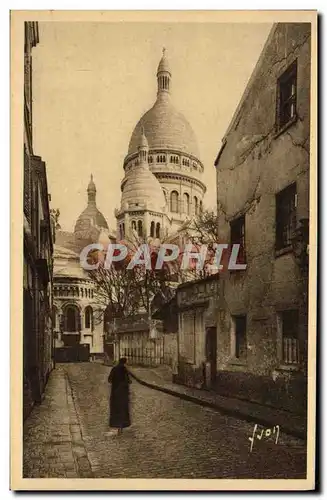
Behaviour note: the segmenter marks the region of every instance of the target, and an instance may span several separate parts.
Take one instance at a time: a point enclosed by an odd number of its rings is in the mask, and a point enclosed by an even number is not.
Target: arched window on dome
[[[148,162],[151,163],[153,163],[153,157],[151,154],[148,158]]]
[[[194,211],[195,215],[198,215],[198,199],[195,195],[194,200]]]
[[[139,220],[138,223],[138,236],[140,236],[140,238],[143,234],[143,225],[141,220]]]
[[[132,223],[132,230],[136,231],[136,221],[133,220]]]
[[[91,306],[87,306],[85,309],[85,328],[94,330],[93,329],[93,311]]]
[[[199,206],[199,210],[201,214],[203,211],[203,203],[201,199],[200,201]]]
[[[183,198],[183,204],[184,214],[185,212],[188,216],[190,212],[190,198],[188,193],[184,193]]]
[[[152,221],[150,227],[150,236],[153,237],[154,237],[155,233],[155,223],[156,222]]]
[[[125,235],[125,223],[123,223],[122,226],[122,237],[126,236]]]
[[[160,224],[161,223],[157,222],[156,227],[156,238],[160,238]]]
[[[172,191],[171,194],[171,212],[173,212],[177,213],[179,210],[178,211],[179,196],[177,191]]]

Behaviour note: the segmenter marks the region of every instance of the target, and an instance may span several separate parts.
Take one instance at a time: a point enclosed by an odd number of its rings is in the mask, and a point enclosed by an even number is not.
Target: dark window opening
[[[93,319],[93,312],[91,307],[89,305],[85,310],[85,328],[89,329],[90,328],[92,327]]]
[[[151,222],[150,231],[150,236],[153,237],[154,237],[155,231],[155,222],[153,221]]]
[[[171,196],[171,212],[178,212],[178,200],[179,196],[177,191],[172,191]]]
[[[293,233],[296,227],[296,184],[294,183],[283,190],[276,195],[276,251],[290,246]]]
[[[143,227],[142,222],[140,219],[138,222],[138,236],[140,236],[140,238],[143,234]]]
[[[231,246],[235,244],[239,244],[240,245],[237,259],[236,264],[246,264],[246,258],[245,235],[245,215],[239,217],[230,223],[231,239]]]
[[[300,358],[299,349],[299,340],[298,335],[299,323],[298,310],[288,310],[281,313],[282,321],[282,327],[283,349],[283,362],[290,364],[295,364],[299,363]]]
[[[65,311],[65,330],[68,332],[77,332],[79,329],[79,313],[78,309],[74,306],[68,306]]]
[[[296,114],[297,80],[297,62],[295,61],[281,76],[278,80],[277,101],[277,129],[279,130],[295,118]]]

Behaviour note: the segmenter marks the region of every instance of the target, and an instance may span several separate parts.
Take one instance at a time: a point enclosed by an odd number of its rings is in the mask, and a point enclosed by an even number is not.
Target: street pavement
[[[50,377],[45,400],[39,407],[35,407],[24,427],[24,477],[80,477],[113,478],[256,478],[306,478],[306,445],[304,441],[281,433],[277,443],[275,437],[255,439],[250,452],[254,425],[238,419],[144,386],[133,380],[131,387],[131,406],[132,426],[120,436],[107,436],[108,426],[108,404],[109,390],[107,379],[110,368],[96,363],[77,363],[58,366]],[[260,434],[263,429],[258,425],[257,430]]]

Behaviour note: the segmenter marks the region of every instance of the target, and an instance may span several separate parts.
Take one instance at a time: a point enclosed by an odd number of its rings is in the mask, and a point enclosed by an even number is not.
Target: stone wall
[[[251,386],[253,390],[253,398],[275,399],[283,386],[286,396],[291,384],[285,380],[295,379],[295,387],[300,372],[304,376],[302,384],[305,388],[305,378],[307,347],[307,303],[306,298],[307,278],[295,259],[292,248],[280,252],[276,252],[276,194],[289,185],[296,182],[296,222],[309,218],[309,149],[310,53],[310,24],[283,24],[273,30],[241,103],[225,136],[224,146],[216,163],[220,239],[227,244],[230,240],[230,222],[241,215],[245,215],[245,240],[247,263],[247,271],[223,272],[220,277],[220,292],[217,321],[218,330],[217,367],[220,372],[218,385],[228,392],[251,397]],[[297,59],[297,87],[296,116],[284,129],[276,131],[276,105],[278,77]],[[301,351],[301,359],[297,366],[282,366],[282,339],[278,320],[280,312],[296,308],[299,312],[299,339]],[[247,350],[245,360],[236,359],[231,348],[232,318],[237,315],[246,315]],[[303,388],[299,392],[299,406],[303,405],[305,392]],[[261,377],[261,387],[255,376]]]

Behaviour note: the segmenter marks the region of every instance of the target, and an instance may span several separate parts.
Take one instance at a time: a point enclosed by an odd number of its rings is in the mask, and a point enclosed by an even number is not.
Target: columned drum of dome
[[[206,189],[202,179],[204,168],[199,156],[198,144],[193,129],[183,114],[176,109],[171,100],[171,92],[172,72],[164,49],[157,71],[157,99],[151,109],[144,114],[138,122],[132,134],[129,144],[128,153],[124,161],[124,167],[126,178],[139,161],[139,146],[142,141],[142,136],[146,137],[148,145],[147,162],[150,170],[160,183],[166,202],[166,212],[169,218],[172,229],[176,229],[185,221],[185,217],[191,217],[197,213],[202,202]],[[185,208],[185,199],[190,200]]]

